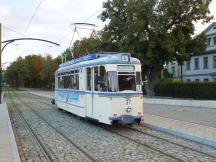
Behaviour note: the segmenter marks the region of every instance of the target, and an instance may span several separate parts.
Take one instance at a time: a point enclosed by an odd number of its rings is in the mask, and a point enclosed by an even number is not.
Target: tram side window
[[[104,66],[99,66],[101,67],[96,66],[98,67],[94,67],[94,89],[95,91],[99,91],[106,92],[107,90],[107,82],[106,75],[106,71]]]
[[[62,76],[58,77],[58,88],[64,88],[64,81]]]
[[[99,84],[100,86],[99,87],[100,91],[106,92],[108,88],[107,85],[107,83],[106,70],[104,66],[100,66],[100,71]]]
[[[95,67],[94,68],[94,90],[97,91],[99,90],[100,83],[98,82],[100,82],[99,79],[99,75],[98,66],[97,66]]]
[[[75,74],[73,78],[73,84],[72,89],[79,90],[79,75],[77,74]]]
[[[92,83],[91,69],[92,68],[87,68],[87,90],[91,91],[92,89],[92,84],[91,81]]]
[[[118,84],[117,77],[117,72],[113,71],[109,71],[108,73],[107,71],[108,81],[108,91],[110,92],[114,92],[118,91],[118,87],[117,82]]]
[[[70,88],[70,77],[68,76],[64,76],[63,79],[64,77],[63,81],[64,79],[64,88],[66,89]]]

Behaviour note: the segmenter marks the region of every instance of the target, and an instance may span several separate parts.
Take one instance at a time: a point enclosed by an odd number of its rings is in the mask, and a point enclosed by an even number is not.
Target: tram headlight
[[[126,112],[128,112],[128,113],[132,111],[132,109],[129,105],[127,108],[126,106]]]

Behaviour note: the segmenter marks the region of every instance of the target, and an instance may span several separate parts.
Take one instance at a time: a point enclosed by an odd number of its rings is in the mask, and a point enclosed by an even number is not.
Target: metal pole
[[[183,75],[182,70],[183,70],[182,66],[182,62],[181,64],[181,81],[183,81]]]
[[[0,22],[0,104],[2,104],[2,68],[1,61],[2,49],[1,51],[2,48],[1,46],[2,42],[1,44],[2,40],[1,38],[2,36],[2,26]]]

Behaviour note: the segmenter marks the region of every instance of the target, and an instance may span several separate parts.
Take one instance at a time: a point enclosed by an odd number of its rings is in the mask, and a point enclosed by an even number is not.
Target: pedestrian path
[[[11,123],[10,121],[8,112],[6,103],[2,103],[4,104],[0,104],[0,162],[20,162],[20,158],[18,152],[16,143],[12,128]]]
[[[203,143],[207,145],[212,146],[216,148],[216,128],[211,127],[197,124],[195,123],[187,122],[169,118],[153,115],[144,113],[144,125],[164,131],[170,133],[174,135],[180,136],[197,142]]]
[[[147,104],[158,104],[167,105],[184,106],[188,107],[205,108],[215,108],[216,110],[216,101],[214,100],[200,100],[184,99],[180,99],[164,98],[155,98],[145,97],[144,95],[144,103]]]
[[[156,115],[146,114],[144,110],[144,124],[147,126],[163,131],[170,133],[174,135],[189,139],[198,142],[212,146],[216,148],[216,128],[211,127],[193,123],[164,117],[158,116]],[[168,101],[169,101],[173,104],[175,103],[169,99],[144,98],[144,104],[148,103],[157,104],[164,104]],[[54,98],[54,92],[49,91],[29,90],[27,90],[31,93],[36,95],[45,97],[50,98]],[[184,100],[177,100],[178,102],[177,104],[181,102],[184,102]],[[196,101],[197,103],[198,102],[198,107],[201,102],[201,101]],[[208,106],[213,107],[210,103],[209,105],[205,105]],[[195,102],[194,102],[193,106],[196,106]],[[167,103],[170,104],[169,102]]]

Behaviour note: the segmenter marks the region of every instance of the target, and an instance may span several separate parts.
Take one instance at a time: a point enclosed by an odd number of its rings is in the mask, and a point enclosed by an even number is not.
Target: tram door
[[[88,117],[93,117],[93,68],[87,68],[87,74],[86,72],[87,76],[87,82],[86,86],[87,84],[87,89],[88,93],[87,94],[86,101],[87,107],[86,105],[87,111],[87,113],[86,111]]]

